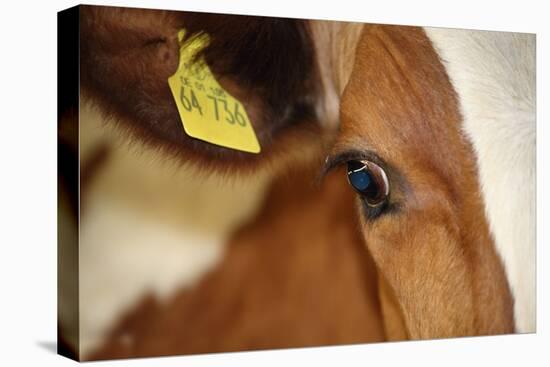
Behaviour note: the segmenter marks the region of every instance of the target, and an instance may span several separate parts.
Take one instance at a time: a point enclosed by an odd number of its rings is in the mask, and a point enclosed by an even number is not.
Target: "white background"
[[[76,4],[71,1],[4,1],[0,14],[0,94],[0,170],[0,366],[31,366],[72,365],[76,363],[55,354],[56,324],[56,12]],[[548,43],[549,33],[545,24],[549,19],[545,1],[516,0],[511,2],[499,1],[357,1],[339,0],[324,4],[294,0],[277,1],[259,0],[126,1],[107,2],[117,5],[315,18],[401,24],[441,26],[529,32],[537,33],[538,122],[537,127],[538,175],[537,179],[538,195],[538,333],[533,335],[469,338],[424,342],[413,342],[290,350],[273,352],[257,352],[102,362],[95,362],[100,365],[135,366],[222,366],[305,365],[391,365],[418,364],[438,366],[474,364],[509,365],[548,365],[549,357],[548,295],[544,290],[548,285],[548,253],[541,244],[548,242],[548,195],[544,192],[548,185],[548,165],[543,157],[548,157],[548,130],[543,124],[548,108]]]

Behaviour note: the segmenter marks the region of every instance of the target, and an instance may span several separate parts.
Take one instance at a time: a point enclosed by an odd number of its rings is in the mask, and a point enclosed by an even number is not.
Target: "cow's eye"
[[[356,192],[358,192],[365,203],[372,208],[380,208],[386,203],[389,193],[389,183],[386,174],[382,168],[376,164],[372,162],[364,160],[351,160],[347,162],[347,174],[349,182]]]

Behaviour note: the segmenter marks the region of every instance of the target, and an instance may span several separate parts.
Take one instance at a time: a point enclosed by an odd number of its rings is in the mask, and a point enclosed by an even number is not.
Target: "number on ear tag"
[[[259,153],[261,149],[258,141],[245,109],[241,103],[220,86],[206,63],[203,59],[193,60],[195,54],[208,44],[209,38],[207,34],[202,33],[192,37],[180,46],[180,58],[178,68],[174,75],[168,77],[168,83],[177,106],[185,132],[192,137],[214,144],[229,148],[252,153]],[[178,35],[180,43],[185,31],[181,30]]]

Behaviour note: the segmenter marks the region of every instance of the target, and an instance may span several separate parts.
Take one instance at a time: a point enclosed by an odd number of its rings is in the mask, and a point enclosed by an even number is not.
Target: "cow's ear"
[[[315,59],[315,46],[306,20],[227,15],[186,13],[183,19],[187,32],[186,39],[200,32],[208,33],[210,40],[209,45],[200,52],[199,57],[203,57],[217,78],[246,105],[254,121],[255,128],[272,139],[276,131],[287,125],[299,123],[305,120],[317,120],[315,107],[320,94],[320,81]]]
[[[281,153],[297,150],[295,145],[318,144],[320,131],[316,107],[320,92],[315,50],[307,21],[290,19],[208,14],[107,7],[82,7],[80,29],[80,68],[82,96],[94,102],[121,131],[140,141],[181,157],[188,161],[223,166],[253,166],[268,159],[279,160]],[[201,53],[217,81],[245,107],[261,148],[259,155],[226,148],[193,138],[185,133],[175,100],[167,80],[178,68],[180,46],[177,35],[180,29],[186,29],[186,38],[202,32],[208,34],[210,41]]]

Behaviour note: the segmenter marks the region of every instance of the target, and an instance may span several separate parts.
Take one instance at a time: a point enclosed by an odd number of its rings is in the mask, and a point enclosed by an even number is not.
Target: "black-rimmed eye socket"
[[[347,162],[347,174],[349,182],[356,192],[358,192],[369,207],[380,207],[386,203],[389,193],[389,183],[386,174],[382,168],[376,164],[372,162],[364,160],[352,160]]]

